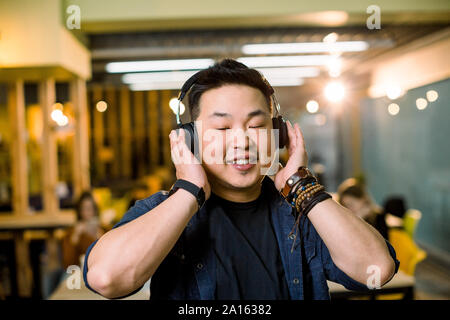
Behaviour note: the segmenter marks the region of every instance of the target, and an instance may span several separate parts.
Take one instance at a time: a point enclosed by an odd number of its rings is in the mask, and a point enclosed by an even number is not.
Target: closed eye
[[[226,130],[231,128],[216,128],[216,130]]]

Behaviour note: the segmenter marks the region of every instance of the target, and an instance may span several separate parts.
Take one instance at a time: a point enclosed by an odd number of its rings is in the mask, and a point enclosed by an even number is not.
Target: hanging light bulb
[[[169,105],[174,114],[177,114],[178,104],[178,100],[177,98],[173,98],[169,101]],[[185,110],[185,106],[181,101],[180,103],[180,115],[184,114]]]

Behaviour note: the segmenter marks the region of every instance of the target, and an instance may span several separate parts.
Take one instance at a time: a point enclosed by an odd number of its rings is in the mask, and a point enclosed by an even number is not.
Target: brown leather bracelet
[[[289,194],[291,190],[296,184],[300,182],[300,180],[308,177],[313,176],[309,169],[305,166],[300,166],[297,171],[297,172],[290,176],[286,182],[285,186],[283,188],[280,193],[281,193],[284,198],[286,199]]]

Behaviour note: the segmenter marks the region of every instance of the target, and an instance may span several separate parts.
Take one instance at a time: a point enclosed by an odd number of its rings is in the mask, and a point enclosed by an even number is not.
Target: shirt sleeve
[[[145,199],[136,201],[134,205],[129,209],[118,223],[114,225],[113,229],[121,226],[141,216],[154,208],[166,198],[167,192],[161,191]],[[92,249],[98,241],[98,238],[89,246],[85,254],[83,269],[83,279],[85,283],[86,287],[95,293],[99,294],[89,284],[87,280],[88,265],[88,261],[89,255]],[[136,293],[144,287],[143,286],[130,293],[121,297],[117,297],[114,299],[121,299],[132,295]]]
[[[367,291],[371,289],[368,286],[359,282],[355,280],[350,277],[335,265],[331,257],[328,249],[323,241],[324,240],[320,240],[321,244],[322,258],[325,273],[328,280],[338,283],[344,286],[347,290],[362,291]],[[395,264],[395,270],[394,274],[397,273],[399,266],[399,261],[397,260],[395,251],[391,244],[385,239],[386,244],[388,248],[390,254]]]

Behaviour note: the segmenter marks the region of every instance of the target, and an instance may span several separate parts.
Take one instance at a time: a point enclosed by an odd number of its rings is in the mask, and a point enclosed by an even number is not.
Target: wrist
[[[198,210],[202,207],[206,200],[205,192],[204,189],[189,181],[184,179],[177,179],[169,192],[169,197],[179,189],[182,189],[187,192],[191,194],[195,199],[198,205]]]
[[[183,196],[183,204],[185,200],[186,202],[185,204],[191,209],[190,211],[196,213],[199,208],[198,202],[197,199],[193,194],[186,190],[181,188],[179,188],[173,193],[175,194],[176,193]]]
[[[317,181],[317,180],[308,168],[304,166],[299,166],[295,172],[290,174],[288,178],[285,180],[285,184],[282,187],[280,192],[283,197],[287,200],[292,198],[294,194],[294,192],[297,188],[299,184],[309,179],[312,179],[313,181]]]

